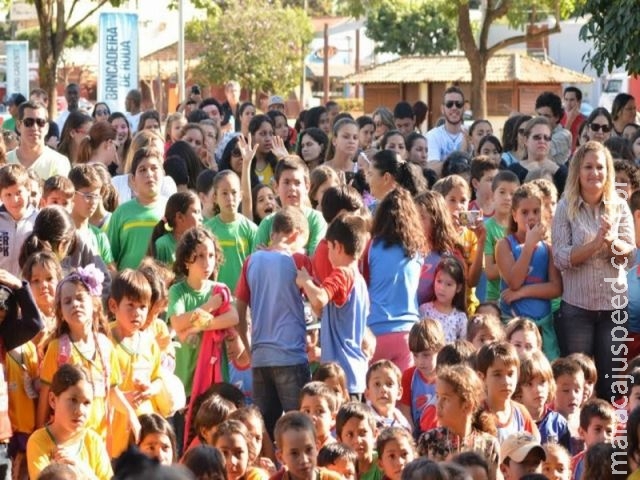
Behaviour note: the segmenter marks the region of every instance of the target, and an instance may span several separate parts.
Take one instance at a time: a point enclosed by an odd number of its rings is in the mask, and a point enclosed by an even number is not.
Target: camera
[[[200,85],[193,85],[191,88],[191,94],[194,95],[201,95],[201,90],[199,86]]]
[[[460,226],[474,226],[478,220],[482,218],[482,212],[479,210],[472,210],[468,211],[463,211],[459,212],[458,218]]]

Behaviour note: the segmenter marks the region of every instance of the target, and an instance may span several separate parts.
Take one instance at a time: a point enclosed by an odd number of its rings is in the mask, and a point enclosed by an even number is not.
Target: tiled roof
[[[342,64],[333,64],[329,63],[329,76],[332,78],[343,78],[354,73],[355,69],[354,65]],[[320,78],[324,76],[324,67],[322,63],[306,63],[307,72],[307,76],[310,77]]]
[[[465,56],[461,55],[448,55],[450,56],[405,57],[373,67],[369,69],[345,78],[343,82],[364,84],[371,83],[411,83],[434,82],[450,82],[471,83],[470,67]],[[594,80],[587,75],[544,61],[529,56],[520,52],[495,54],[489,61],[487,67],[487,83],[502,83],[516,81],[523,83],[590,83]]]

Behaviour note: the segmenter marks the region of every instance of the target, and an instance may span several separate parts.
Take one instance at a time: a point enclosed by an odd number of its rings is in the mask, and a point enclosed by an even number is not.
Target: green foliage
[[[85,27],[80,26],[71,31],[64,44],[65,48],[81,47],[89,50],[97,41],[97,27],[93,25],[89,25]],[[31,28],[19,31],[16,35],[17,40],[25,40],[29,42],[29,49],[38,49],[40,40],[40,32],[38,28]]]
[[[364,112],[364,98],[337,98],[333,99],[339,106],[341,112]]]
[[[617,68],[624,68],[631,74],[640,74],[640,37],[638,33],[638,26],[640,22],[640,7],[637,0],[587,0],[580,12],[587,17],[587,22],[580,30],[580,40],[593,42],[593,48],[583,56],[583,60],[591,65],[600,74],[612,71]]]
[[[307,6],[307,14],[311,16],[325,16],[333,14],[333,4],[332,0],[282,0],[282,5],[286,7],[291,7],[303,9],[306,2]]]
[[[384,4],[389,0],[336,0],[337,13],[340,15],[351,16],[356,18],[367,15],[372,12],[380,8]]]
[[[510,0],[511,4],[506,14],[506,18],[510,26],[517,28],[521,28],[531,23],[542,22],[558,13],[561,19],[565,19],[575,14],[577,9],[581,7],[585,0]]]
[[[439,2],[431,1],[418,2],[411,1],[407,2],[389,2],[381,5],[379,9],[369,12],[366,22],[367,34],[370,38],[377,42],[376,52],[388,52],[403,55],[424,55],[437,54],[454,50],[456,45],[455,22],[449,17],[442,15]]]
[[[299,9],[285,8],[278,5],[266,5],[264,1],[250,0],[231,5],[225,12],[223,16],[202,21],[192,22],[186,27],[186,35],[189,40],[204,43],[207,47],[195,72],[195,77],[202,83],[221,84],[229,80],[236,79],[246,88],[256,91],[260,90],[284,94],[296,86],[301,74],[303,57],[308,51],[313,35],[311,23],[307,15]]]

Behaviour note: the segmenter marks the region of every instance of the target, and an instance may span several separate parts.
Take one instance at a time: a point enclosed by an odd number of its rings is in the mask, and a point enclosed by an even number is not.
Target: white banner
[[[6,87],[7,97],[12,94],[16,93],[20,93],[28,98],[29,96],[29,82],[28,41],[7,41],[5,50],[6,54]]]
[[[125,112],[125,98],[130,89],[139,89],[138,72],[139,59],[138,54],[138,15],[134,13],[110,12],[100,13],[99,22],[99,68],[97,101],[107,102],[111,111]]]

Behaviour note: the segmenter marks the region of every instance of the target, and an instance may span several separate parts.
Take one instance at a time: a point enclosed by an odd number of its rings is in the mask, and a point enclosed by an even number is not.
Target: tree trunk
[[[487,118],[487,94],[486,71],[488,60],[484,55],[478,55],[467,59],[470,65],[471,77],[471,106],[474,119],[483,119]]]

